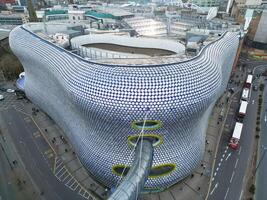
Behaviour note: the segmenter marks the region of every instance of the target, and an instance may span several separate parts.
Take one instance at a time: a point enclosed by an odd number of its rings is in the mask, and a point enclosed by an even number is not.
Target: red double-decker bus
[[[229,147],[235,150],[238,148],[239,141],[241,136],[243,125],[242,123],[238,122],[236,122],[234,130],[231,138],[228,145],[229,145]]]

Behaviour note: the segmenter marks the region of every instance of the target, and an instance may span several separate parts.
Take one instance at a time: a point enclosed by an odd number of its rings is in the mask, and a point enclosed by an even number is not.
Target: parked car
[[[4,100],[4,96],[2,95],[0,95],[0,101]]]
[[[14,93],[16,91],[13,89],[7,89],[6,92],[10,93]]]

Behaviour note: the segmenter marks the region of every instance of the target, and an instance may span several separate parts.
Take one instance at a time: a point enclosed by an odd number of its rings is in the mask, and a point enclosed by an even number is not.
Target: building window
[[[75,20],[75,16],[73,16],[73,20]]]
[[[162,136],[155,134],[143,134],[142,137],[144,139],[151,141],[153,145],[153,147],[156,147],[163,143],[163,139]],[[138,137],[140,141],[141,137],[140,134],[135,134],[137,135],[132,135],[128,136],[127,140],[130,147],[131,146],[135,146],[138,140]]]
[[[168,175],[176,169],[176,165],[172,163],[164,163],[166,164],[155,165],[157,166],[152,166],[152,167],[149,174],[148,178],[157,178]],[[114,165],[112,168],[112,172],[117,175],[120,176],[126,176],[130,169],[130,167],[125,165]]]
[[[80,20],[80,16],[78,16],[78,20]]]
[[[136,121],[132,122],[131,127],[136,130],[154,130],[159,129],[162,125],[160,121],[158,120],[139,120],[141,121]]]

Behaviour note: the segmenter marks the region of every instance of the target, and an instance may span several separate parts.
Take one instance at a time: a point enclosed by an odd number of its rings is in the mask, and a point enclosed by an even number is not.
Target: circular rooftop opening
[[[138,137],[140,141],[142,137],[142,140],[143,139],[148,140],[153,143],[153,147],[156,147],[163,143],[163,139],[160,135],[152,134],[143,134],[142,136],[139,134],[137,135],[132,135],[128,136],[128,144],[131,146],[136,146],[136,145],[138,141]]]
[[[161,164],[156,166],[152,166],[148,177],[151,178],[157,178],[168,175],[176,169],[176,165],[171,163],[167,163],[165,164]],[[120,176],[126,176],[130,169],[130,167],[125,165],[114,165],[112,168],[112,172],[117,175]]]
[[[137,121],[132,122],[132,124],[131,125],[133,129],[138,130],[154,130],[159,129],[162,125],[160,121],[158,120],[141,120]]]

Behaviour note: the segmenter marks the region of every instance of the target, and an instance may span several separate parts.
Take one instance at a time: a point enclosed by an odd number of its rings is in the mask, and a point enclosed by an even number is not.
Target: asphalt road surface
[[[252,134],[255,128],[254,123],[255,125],[257,110],[257,92],[252,91],[245,118],[243,120],[243,129],[240,141],[239,142],[239,147],[237,150],[233,150],[228,147],[228,143],[233,131],[235,125],[236,119],[236,115],[238,111],[239,107],[239,101],[241,94],[241,92],[237,94],[237,100],[232,102],[229,113],[226,120],[226,125],[221,138],[217,155],[210,194],[208,200],[216,200],[220,199],[227,200],[241,200],[243,193],[243,189],[242,191],[246,170],[249,163],[249,159],[252,153],[252,139],[256,136]]]
[[[15,190],[13,184],[8,184],[10,183],[10,179],[8,175],[12,173],[10,169],[10,167],[7,161],[3,151],[1,149],[0,151],[0,158],[1,162],[0,169],[0,178],[1,176],[0,183],[1,184],[0,191],[0,200],[5,199],[15,200]]]
[[[261,125],[261,129],[260,146],[260,151],[258,151],[259,155],[258,156],[258,160],[263,159],[258,167],[257,171],[256,190],[256,200],[266,200],[267,196],[267,187],[266,189],[267,183],[267,152],[264,153],[264,151],[267,151],[267,149],[263,149],[266,148],[267,148],[267,80],[265,80],[265,87],[263,95],[264,99],[263,105],[262,108]]]
[[[43,197],[48,200],[79,200],[84,199],[76,193],[75,193],[57,180],[55,176],[52,174],[51,165],[48,161],[43,153],[44,150],[47,149],[47,144],[42,141],[44,140],[37,140],[33,136],[33,132],[39,131],[32,121],[25,121],[25,115],[24,115],[17,111],[12,107],[2,112],[4,118],[5,125],[8,130],[8,134],[10,134],[25,166],[38,188],[43,192]]]

